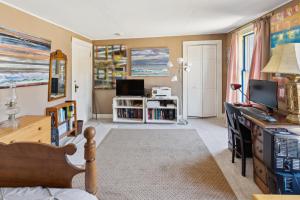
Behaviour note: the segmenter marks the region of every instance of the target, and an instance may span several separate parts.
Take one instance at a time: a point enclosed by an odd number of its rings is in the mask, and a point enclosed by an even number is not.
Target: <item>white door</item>
[[[187,113],[188,117],[210,117],[217,116],[217,53],[217,45],[211,44],[206,45],[192,45],[187,47],[187,62],[191,64],[191,72],[187,74]]]
[[[195,117],[201,116],[203,111],[202,108],[202,77],[202,66],[202,53],[203,49],[202,46],[189,46],[188,49],[188,62],[192,64],[191,67],[191,73],[187,73],[188,79],[188,89],[187,93],[188,109],[188,116]]]
[[[202,106],[202,117],[210,117],[217,116],[217,83],[216,79],[217,77],[217,72],[216,67],[217,63],[216,58],[217,60],[216,51],[216,45],[203,45],[203,55],[202,59],[203,63],[202,82],[202,99],[203,97]]]
[[[77,118],[86,122],[92,117],[92,44],[72,37],[72,99],[77,101]]]

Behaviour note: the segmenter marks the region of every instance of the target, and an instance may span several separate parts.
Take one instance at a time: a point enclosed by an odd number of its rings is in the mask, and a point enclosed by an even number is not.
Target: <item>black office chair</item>
[[[241,129],[240,120],[242,118],[241,113],[238,109],[231,104],[226,102],[224,104],[226,112],[228,126],[228,130],[231,134],[232,140],[232,163],[236,162],[235,161],[235,157],[236,155],[240,157],[242,161],[242,176],[245,176],[246,172],[246,161],[247,153],[249,150],[247,152],[247,149],[251,148],[251,133],[246,131],[243,129]]]

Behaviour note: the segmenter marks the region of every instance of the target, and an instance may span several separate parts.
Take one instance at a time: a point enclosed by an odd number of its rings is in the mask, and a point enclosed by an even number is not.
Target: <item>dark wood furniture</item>
[[[243,114],[240,122],[251,131],[252,139],[253,162],[253,170],[254,180],[257,185],[262,191],[262,192],[267,194],[270,193],[269,185],[268,180],[272,175],[268,170],[267,166],[264,163],[263,157],[264,153],[264,148],[270,148],[263,146],[264,142],[263,130],[266,128],[284,128],[289,129],[299,127],[299,125],[293,124],[287,121],[284,115],[280,113],[274,113],[273,117],[276,118],[277,122],[270,122],[258,119],[255,118],[249,115]]]
[[[51,144],[51,120],[49,116],[33,116],[27,115],[29,116],[24,116],[17,118],[18,122],[18,127],[16,128],[6,127],[7,121],[3,122],[0,126],[0,142],[8,144],[16,142],[37,142],[42,143]]]
[[[247,158],[246,149],[247,147],[251,149],[251,135],[248,130],[244,130],[244,131],[241,129],[240,120],[242,117],[240,110],[231,104],[225,102],[224,105],[226,112],[227,119],[228,131],[231,136],[232,142],[232,164],[233,162],[234,164],[236,155],[237,155],[241,158],[242,164],[242,173],[241,171],[242,176],[246,176],[246,156]]]
[[[94,194],[96,193],[96,164],[95,160],[96,154],[96,144],[94,140],[95,132],[95,128],[90,127],[85,130],[84,135],[87,140],[85,146],[85,152],[84,157],[86,161],[85,168],[79,168],[69,163],[67,159],[67,155],[73,155],[76,151],[76,147],[73,143],[63,147],[55,147],[47,144],[35,143],[18,143],[8,144],[0,143],[0,156],[1,160],[0,169],[0,187],[33,187],[38,186],[56,188],[72,188],[72,178],[77,174],[85,172],[85,187],[87,192]]]

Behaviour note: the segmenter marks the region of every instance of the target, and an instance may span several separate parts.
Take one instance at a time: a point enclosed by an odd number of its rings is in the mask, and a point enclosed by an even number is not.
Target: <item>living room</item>
[[[198,0],[180,1],[121,1],[113,2],[104,0],[87,2],[78,0],[70,2],[52,1],[40,1],[0,0],[0,154],[3,161],[0,165],[0,197],[4,199],[237,199],[300,199],[300,151],[299,77],[300,71],[300,0],[276,0],[262,2],[257,0],[244,2],[233,0],[227,2]]]

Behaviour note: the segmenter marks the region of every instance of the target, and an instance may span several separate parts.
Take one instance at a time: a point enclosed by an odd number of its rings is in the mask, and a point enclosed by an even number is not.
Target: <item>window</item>
[[[241,80],[242,88],[241,88],[243,93],[246,94],[248,85],[249,75],[251,64],[253,52],[254,42],[254,33],[252,32],[253,33],[249,33],[243,36],[243,64],[241,68]],[[241,102],[245,102],[246,99],[245,99],[244,95],[241,95]]]

